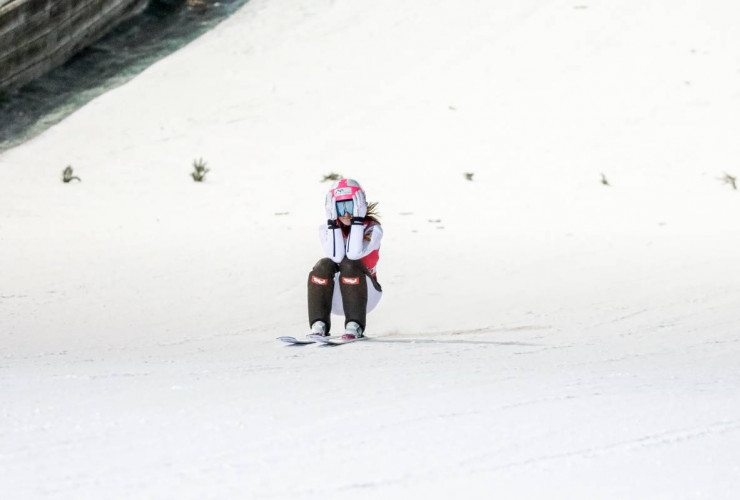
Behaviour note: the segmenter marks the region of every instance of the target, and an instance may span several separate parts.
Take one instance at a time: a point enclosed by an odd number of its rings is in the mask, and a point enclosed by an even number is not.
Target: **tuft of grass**
[[[720,180],[727,184],[731,185],[731,187],[735,190],[737,190],[737,178],[725,172],[723,177],[720,178]]]
[[[610,186],[610,184],[605,175],[606,174],[601,173],[601,184],[605,185],[606,186]]]
[[[473,181],[474,173],[472,172],[465,172],[464,175],[465,179],[469,181]]]
[[[72,181],[72,180],[76,180],[81,183],[81,179],[77,176],[74,175],[73,169],[71,165],[68,165],[63,171],[62,179],[64,183],[68,183]]]
[[[344,177],[342,175],[334,172],[329,173],[331,174],[326,175],[325,174],[320,182],[336,181],[340,180]]]
[[[201,158],[194,161],[193,164],[194,171],[190,174],[195,182],[204,182],[206,174],[211,170],[207,167],[207,163]]]

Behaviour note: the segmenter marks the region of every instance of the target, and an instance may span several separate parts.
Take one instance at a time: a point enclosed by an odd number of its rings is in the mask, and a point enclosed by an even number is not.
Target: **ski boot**
[[[322,321],[317,321],[313,323],[311,327],[311,331],[310,335],[329,336],[329,335],[326,331],[326,324]]]
[[[353,321],[351,321],[346,324],[344,334],[340,337],[344,340],[353,340],[358,339],[363,337],[363,331],[359,324]]]

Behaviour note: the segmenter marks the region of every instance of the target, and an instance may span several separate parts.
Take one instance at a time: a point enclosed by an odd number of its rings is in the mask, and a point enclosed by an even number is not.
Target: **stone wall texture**
[[[13,90],[38,77],[64,62],[81,49],[97,40],[126,18],[139,12],[145,7],[149,0],[0,0],[0,92]]]

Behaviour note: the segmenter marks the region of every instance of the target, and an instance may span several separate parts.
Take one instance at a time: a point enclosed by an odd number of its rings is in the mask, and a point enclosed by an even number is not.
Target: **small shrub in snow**
[[[726,173],[725,173],[723,177],[720,179],[725,183],[730,184],[734,190],[737,190],[737,180],[735,176],[732,176]]]
[[[469,181],[472,181],[474,176],[474,173],[472,172],[465,172],[464,175],[465,179]]]
[[[81,183],[81,179],[77,176],[74,175],[72,166],[68,165],[64,170],[62,179],[64,183],[68,183],[72,181],[72,180],[76,180]]]
[[[193,163],[194,170],[191,174],[192,178],[197,182],[204,182],[205,176],[211,169],[207,168],[207,163],[202,159],[195,160]]]
[[[605,175],[602,172],[601,177],[601,182],[603,185],[610,186],[610,185]]]
[[[334,172],[331,173],[323,176],[323,178],[321,182],[333,181],[337,181],[342,179],[344,177],[340,174],[338,174]]]

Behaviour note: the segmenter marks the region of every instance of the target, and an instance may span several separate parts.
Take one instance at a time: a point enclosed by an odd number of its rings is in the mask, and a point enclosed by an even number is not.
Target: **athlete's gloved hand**
[[[358,190],[353,197],[353,202],[354,206],[353,211],[353,218],[363,218],[366,216],[368,207],[364,191]]]
[[[328,221],[335,222],[337,218],[336,199],[331,191],[327,193],[325,204],[325,208]]]

